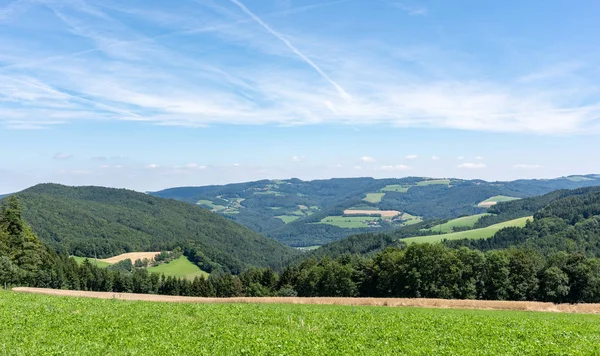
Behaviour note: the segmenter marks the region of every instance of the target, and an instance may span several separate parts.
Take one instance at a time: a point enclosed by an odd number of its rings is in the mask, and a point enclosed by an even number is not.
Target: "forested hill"
[[[168,250],[178,246],[195,248],[208,263],[215,263],[227,267],[234,272],[238,272],[249,266],[278,266],[296,253],[293,249],[258,234],[219,215],[189,204],[169,199],[163,199],[128,190],[96,187],[70,187],[54,184],[41,184],[16,194],[23,208],[23,216],[43,242],[56,250],[74,255],[103,258],[131,251],[151,251]]]
[[[438,179],[415,177],[396,179],[357,178],[304,181],[298,179],[280,180],[268,180],[220,186],[188,187],[176,188],[150,193],[156,196],[184,201],[209,209],[281,242],[293,246],[321,245],[360,233],[375,233],[396,229],[430,219],[450,219],[465,215],[484,213],[497,202],[540,195],[559,189],[572,189],[600,185],[600,175],[587,175],[538,180],[520,180],[509,182],[488,182],[480,180]],[[388,216],[377,216],[380,211],[387,211]]]
[[[508,228],[500,231],[491,238],[483,240],[459,240],[446,243],[452,247],[466,246],[483,250],[487,250],[503,248],[514,246],[536,250],[544,254],[550,254],[560,252],[575,252],[595,257],[600,257],[600,188],[582,188],[574,191],[550,202],[536,213],[533,221],[523,228]]]

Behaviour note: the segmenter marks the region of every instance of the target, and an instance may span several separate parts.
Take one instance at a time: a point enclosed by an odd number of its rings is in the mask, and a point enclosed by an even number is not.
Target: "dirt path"
[[[288,297],[275,297],[253,298],[248,297],[230,298],[205,298],[173,296],[103,292],[93,292],[22,287],[12,289],[16,292],[36,293],[50,295],[138,301],[192,303],[263,303],[286,304],[308,304],[331,305],[364,306],[416,307],[466,309],[530,311],[600,314],[600,304],[576,304],[578,305],[545,303],[539,302],[486,301],[476,300],[415,299],[401,298],[310,298]]]

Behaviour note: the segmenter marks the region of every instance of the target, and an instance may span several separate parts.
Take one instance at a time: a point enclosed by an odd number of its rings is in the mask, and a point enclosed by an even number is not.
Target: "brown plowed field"
[[[504,301],[460,300],[430,299],[386,298],[310,298],[288,297],[275,297],[253,298],[248,297],[228,298],[204,298],[122,293],[60,290],[37,288],[19,287],[12,290],[16,292],[36,293],[49,295],[127,300],[140,301],[194,303],[262,303],[285,304],[308,304],[331,305],[366,306],[413,307],[440,308],[465,309],[494,310],[536,311],[545,312],[556,312],[600,314],[600,304],[557,304],[538,302]]]
[[[149,261],[153,261],[155,256],[161,252],[134,252],[132,253],[127,253],[105,259],[98,260],[108,263],[113,264],[117,263],[126,259],[131,259],[132,263],[139,259],[142,260],[145,258],[149,260]]]

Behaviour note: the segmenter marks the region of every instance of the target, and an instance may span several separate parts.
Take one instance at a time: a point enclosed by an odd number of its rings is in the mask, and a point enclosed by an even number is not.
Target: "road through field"
[[[413,299],[407,298],[333,298],[319,297],[311,298],[289,297],[259,297],[209,298],[123,293],[79,291],[21,287],[11,289],[16,292],[35,293],[49,295],[137,301],[192,303],[236,303],[279,304],[306,304],[329,305],[368,306],[411,307],[438,308],[487,310],[506,310],[573,313],[600,314],[600,304],[558,304],[539,302],[505,301],[461,300],[431,299],[417,298]]]

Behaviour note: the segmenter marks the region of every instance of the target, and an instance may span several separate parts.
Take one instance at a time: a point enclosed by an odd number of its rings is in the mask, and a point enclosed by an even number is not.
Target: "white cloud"
[[[155,169],[159,167],[157,164],[150,164],[145,168],[151,169]]]
[[[367,163],[372,163],[376,162],[376,159],[372,157],[368,156],[363,156],[362,158],[361,156],[361,161]]]
[[[73,157],[73,155],[72,154],[60,153],[56,153],[53,157],[54,160],[67,160]]]
[[[513,166],[514,169],[531,170],[533,170],[543,168],[541,165],[535,164],[518,164]]]
[[[24,13],[18,28],[9,27],[0,44],[0,57],[5,65],[0,67],[0,101],[12,104],[0,106],[0,127],[19,129],[38,129],[82,120],[131,121],[173,126],[202,127],[215,124],[248,125],[300,125],[304,124],[387,125],[398,127],[419,127],[497,132],[519,132],[543,134],[571,134],[600,132],[600,102],[597,95],[596,77],[584,75],[586,69],[595,68],[595,60],[586,62],[584,54],[577,64],[533,74],[526,66],[511,69],[512,77],[495,77],[479,65],[476,57],[433,47],[397,47],[393,33],[371,41],[359,41],[351,32],[342,37],[309,31],[295,22],[285,22],[285,33],[269,25],[268,19],[298,11],[307,11],[321,4],[289,9],[284,13],[257,16],[238,0],[228,2],[202,1],[182,12],[158,2],[139,8],[117,2],[95,2],[93,7],[79,1],[60,2],[60,6],[44,2],[51,10],[38,15],[51,28],[39,32],[28,12]],[[189,40],[225,48],[199,58],[196,47],[163,45],[165,39],[177,41]],[[398,8],[413,14],[425,14],[427,9],[414,2],[396,1]],[[60,37],[60,43],[72,43],[72,47],[40,46]],[[36,38],[20,38],[20,30],[37,30]],[[540,85],[539,80],[563,80],[559,86]],[[250,54],[241,65],[237,59],[241,50]],[[93,43],[91,48],[82,48],[82,43]],[[154,36],[166,28],[170,33]],[[332,1],[327,4],[339,4],[344,1]],[[149,26],[137,26],[141,21]]]
[[[189,163],[184,166],[184,168],[196,170],[195,169],[201,170],[202,169],[206,169],[207,167],[203,165],[199,165],[196,163]]]
[[[460,156],[456,158],[459,160],[463,160],[466,158],[464,156]]]
[[[385,166],[381,166],[380,169],[386,171],[401,171],[408,170],[411,168],[405,165],[383,165]]]
[[[355,165],[353,168],[356,170],[362,170],[363,168],[363,167],[359,165]]]
[[[475,157],[476,160],[483,160],[483,157],[479,156]]]
[[[464,163],[459,165],[456,167],[463,169],[482,169],[488,167],[484,164],[480,163]]]
[[[418,158],[418,155],[410,154],[412,155],[408,155],[404,157],[406,158],[404,159],[413,160]]]
[[[439,160],[442,159],[438,156],[433,156],[432,155],[431,160]]]

